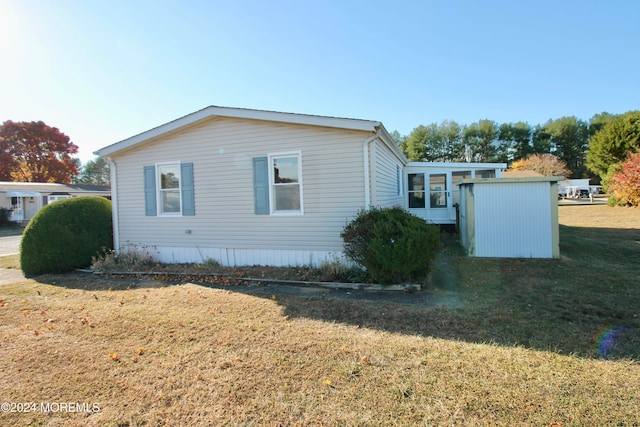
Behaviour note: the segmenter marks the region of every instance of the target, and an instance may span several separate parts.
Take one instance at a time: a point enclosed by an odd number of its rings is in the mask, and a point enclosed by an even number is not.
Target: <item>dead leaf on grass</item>
[[[118,353],[114,352],[115,353],[109,353],[108,356],[110,358],[114,361],[119,361],[119,357]]]

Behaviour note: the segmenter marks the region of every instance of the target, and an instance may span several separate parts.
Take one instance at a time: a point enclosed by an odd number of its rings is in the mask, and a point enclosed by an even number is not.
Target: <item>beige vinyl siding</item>
[[[403,174],[402,164],[397,158],[384,144],[379,141],[375,141],[372,148],[373,153],[371,161],[372,165],[372,205],[381,207],[404,206],[404,197],[398,194],[397,177],[397,167],[400,166],[400,179],[402,183],[404,172]]]
[[[364,204],[364,191],[362,141],[369,135],[365,132],[347,131],[316,127],[236,119],[215,118],[115,156],[117,170],[120,246],[146,247],[151,254],[157,248],[196,248],[200,251],[209,248],[320,251],[342,251],[342,243],[339,234],[345,224]],[[304,216],[254,215],[253,177],[252,159],[270,154],[293,152],[301,152],[303,185]],[[194,172],[195,216],[173,217],[145,217],[143,178],[143,166],[172,161],[193,162]]]

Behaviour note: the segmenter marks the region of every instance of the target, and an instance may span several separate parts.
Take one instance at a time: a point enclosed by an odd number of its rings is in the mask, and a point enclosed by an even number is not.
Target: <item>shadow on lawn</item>
[[[208,286],[268,299],[275,299],[287,316],[354,325],[389,332],[471,342],[523,347],[588,358],[627,359],[640,360],[640,257],[640,230],[580,228],[561,226],[561,260],[473,258],[464,257],[455,239],[448,240],[435,263],[430,282],[424,291],[411,293],[332,290],[322,288],[274,285],[202,284]],[[107,290],[121,290],[143,287],[159,287],[176,284],[159,280],[131,279],[111,279],[83,274],[66,275],[64,283],[55,281],[61,276],[41,276],[35,279],[41,282],[78,289]]]
[[[396,333],[510,346],[516,345],[533,349],[591,358],[640,360],[640,253],[640,230],[566,227],[560,226],[562,260],[473,258],[463,256],[456,241],[448,241],[439,263],[455,275],[457,280],[432,281],[425,291],[393,297],[367,295],[347,298],[332,298],[330,293],[323,296],[284,296],[277,298],[286,315],[354,325]]]

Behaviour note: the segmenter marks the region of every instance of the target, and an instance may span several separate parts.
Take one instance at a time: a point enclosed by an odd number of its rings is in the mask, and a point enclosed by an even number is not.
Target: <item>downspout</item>
[[[364,209],[367,210],[370,208],[371,200],[370,176],[369,155],[369,148],[371,143],[380,137],[381,133],[380,127],[376,127],[376,133],[370,137],[363,141],[363,147],[364,174],[364,187],[365,205]]]
[[[116,254],[120,252],[119,235],[118,207],[117,186],[117,181],[116,164],[114,160],[109,157],[105,157],[108,163],[110,168],[111,199],[112,203],[112,216],[113,238],[114,249]]]

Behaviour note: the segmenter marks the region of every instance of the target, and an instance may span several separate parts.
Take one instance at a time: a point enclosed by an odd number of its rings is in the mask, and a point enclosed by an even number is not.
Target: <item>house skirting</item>
[[[257,265],[280,266],[310,266],[317,267],[323,264],[338,261],[349,264],[341,251],[293,250],[267,249],[212,248],[208,247],[167,247],[153,246],[137,247],[132,245],[121,249],[121,252],[133,251],[146,254],[161,263],[203,263],[213,259],[223,266],[250,266]]]

